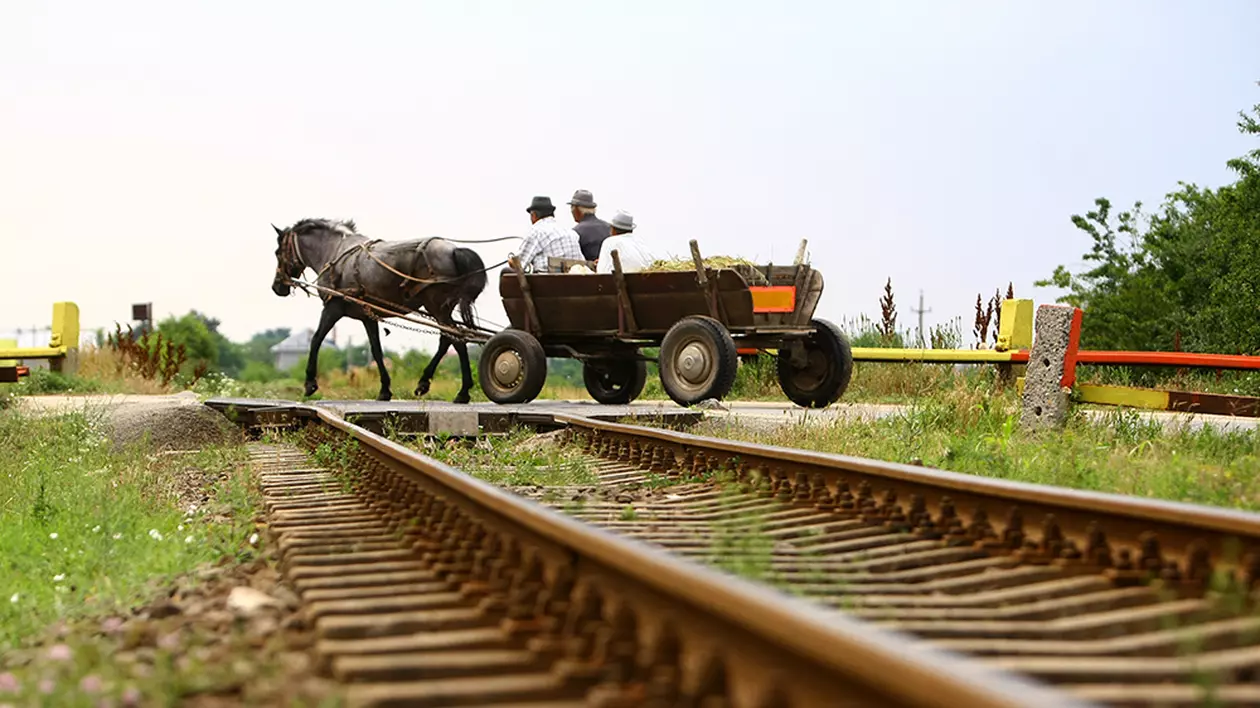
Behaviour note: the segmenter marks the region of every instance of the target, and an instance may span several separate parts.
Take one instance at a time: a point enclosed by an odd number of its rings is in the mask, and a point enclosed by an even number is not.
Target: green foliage
[[[200,563],[235,554],[251,523],[253,498],[243,489],[249,477],[239,463],[239,448],[213,450],[176,459],[147,457],[140,450],[117,453],[102,433],[102,422],[81,413],[29,419],[13,411],[0,412],[0,475],[0,553],[6,571],[0,581],[0,654],[39,634],[52,621],[110,612],[123,613],[148,594],[151,583],[190,570]],[[199,479],[224,479],[210,493],[213,521],[200,509],[179,508],[175,478],[191,466]]]
[[[242,355],[247,362],[274,362],[271,348],[288,338],[292,331],[288,328],[277,328],[254,334],[248,342],[241,346]]]
[[[100,386],[96,381],[85,379],[75,376],[67,376],[60,373],[40,368],[33,368],[28,376],[19,382],[14,388],[13,395],[33,395],[67,393],[93,393],[99,390]]]
[[[211,331],[205,319],[195,311],[190,312],[178,318],[170,317],[160,322],[157,329],[165,337],[177,345],[185,345],[188,360],[205,362],[216,366],[219,362],[219,341]]]
[[[1114,349],[1169,350],[1178,346],[1189,351],[1260,354],[1260,202],[1260,150],[1228,162],[1239,178],[1234,183],[1214,190],[1182,182],[1151,215],[1143,215],[1141,203],[1112,217],[1112,203],[1102,198],[1095,200],[1096,209],[1072,218],[1072,223],[1092,240],[1091,249],[1082,257],[1091,267],[1077,274],[1060,265],[1050,277],[1035,284],[1068,290],[1058,301],[1085,309],[1086,317],[1082,333],[1082,347]],[[1260,136],[1260,108],[1258,104],[1251,115],[1242,113],[1238,128],[1247,134]]]
[[[461,440],[438,437],[426,437],[412,444],[422,452],[460,469],[470,475],[491,483],[512,486],[575,486],[596,484],[599,480],[578,451],[563,448],[553,444],[530,429],[518,427],[501,436],[485,436],[472,440]]]

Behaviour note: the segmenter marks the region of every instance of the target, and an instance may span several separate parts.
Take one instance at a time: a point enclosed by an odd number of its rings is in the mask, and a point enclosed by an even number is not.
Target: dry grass
[[[133,368],[126,366],[121,353],[113,349],[91,346],[81,348],[79,352],[77,376],[82,379],[98,382],[103,392],[121,392],[148,395],[166,394],[172,392],[171,384],[147,378]]]
[[[693,260],[687,260],[658,260],[642,270],[648,272],[673,272],[690,271],[696,268]],[[703,259],[705,267],[714,269],[729,268],[736,266],[756,266],[756,264],[743,258],[723,256],[711,256]]]

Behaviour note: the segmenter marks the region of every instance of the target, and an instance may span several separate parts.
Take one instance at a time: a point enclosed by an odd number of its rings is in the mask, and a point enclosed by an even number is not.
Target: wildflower
[[[116,533],[112,536],[113,540],[119,540],[123,537],[121,533]]]
[[[189,544],[193,543],[194,539],[194,538],[191,534],[184,539],[184,544]]]
[[[80,683],[80,689],[87,693],[96,693],[101,691],[103,687],[103,680],[98,676],[93,674],[83,677]]]
[[[55,688],[54,680],[45,678],[39,682],[38,687],[39,692],[45,695],[51,694]]]
[[[0,675],[0,692],[15,693],[20,689],[20,684],[16,677],[13,673],[7,672]]]
[[[14,593],[10,598],[10,602],[13,604],[17,604],[18,603],[20,599],[20,595],[18,593]]]
[[[57,532],[53,532],[49,534],[49,538],[53,540],[57,540],[59,536]]]
[[[184,526],[185,525],[181,524],[177,526],[177,530],[179,531],[183,531],[184,530]]]
[[[152,538],[157,541],[163,540],[163,535],[159,531],[155,529],[151,529],[148,534]]]
[[[60,582],[64,580],[66,576],[63,572],[59,574],[55,575],[53,579],[55,583],[56,582]]]
[[[257,544],[259,537],[257,533],[252,533],[248,540],[249,545],[253,546]]]
[[[128,687],[122,694],[121,698],[123,705],[132,706],[139,704],[141,696],[138,690],[134,687]]]
[[[56,644],[49,649],[47,656],[48,659],[56,661],[65,661],[72,658],[72,650],[65,644]]]
[[[92,532],[94,533],[98,533],[102,530],[100,525],[96,525],[96,526],[92,528]]]

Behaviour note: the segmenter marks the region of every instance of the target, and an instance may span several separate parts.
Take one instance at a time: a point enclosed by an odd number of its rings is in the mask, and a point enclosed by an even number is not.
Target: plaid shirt
[[[547,272],[548,257],[584,260],[577,233],[571,228],[561,226],[552,216],[543,218],[533,224],[524,238],[518,256],[523,270],[535,272]]]

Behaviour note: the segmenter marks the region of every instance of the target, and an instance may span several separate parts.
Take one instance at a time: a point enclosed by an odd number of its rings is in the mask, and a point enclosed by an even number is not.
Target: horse
[[[317,358],[321,344],[333,325],[344,317],[362,321],[382,383],[376,400],[387,401],[392,398],[390,377],[385,365],[379,334],[378,317],[367,307],[327,291],[335,291],[394,312],[424,310],[440,324],[455,328],[454,311],[458,307],[463,324],[475,328],[473,304],[488,283],[484,263],[475,250],[456,246],[450,241],[439,238],[399,241],[371,240],[360,234],[352,220],[304,219],[283,230],[271,224],[277,235],[276,272],[271,290],[281,298],[291,293],[291,284],[309,268],[314,271],[324,305],[318,325],[311,342],[305,377],[305,394],[308,398],[317,391]],[[453,403],[469,403],[473,381],[467,343],[442,332],[437,351],[424,370],[415,390],[415,396],[427,395],[435,369],[453,345],[459,357],[463,383]]]

